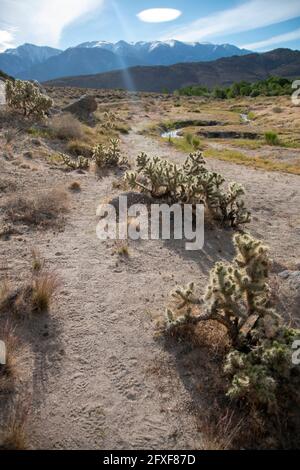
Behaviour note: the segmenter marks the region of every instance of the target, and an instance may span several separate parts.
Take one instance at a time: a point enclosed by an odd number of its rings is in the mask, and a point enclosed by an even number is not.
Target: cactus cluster
[[[172,295],[175,300],[176,310],[166,310],[166,332],[180,326],[197,324],[202,321],[214,320],[226,327],[233,346],[225,361],[225,372],[231,379],[231,385],[227,395],[233,398],[243,398],[256,405],[265,405],[270,412],[277,406],[277,393],[283,381],[288,381],[291,389],[293,385],[292,343],[296,338],[300,338],[300,330],[293,330],[285,326],[281,318],[271,305],[268,283],[269,268],[270,262],[268,248],[260,241],[247,234],[238,234],[233,237],[236,250],[236,256],[232,264],[227,264],[220,262],[215,265],[210,274],[209,283],[203,298],[196,297],[194,284],[189,284],[187,288],[179,288]]]
[[[9,107],[17,111],[21,111],[25,117],[34,116],[38,118],[43,118],[49,111],[53,105],[53,101],[47,96],[41,93],[39,87],[35,84],[31,82],[18,80],[12,81],[8,80],[6,83],[6,102]]]
[[[87,170],[89,167],[89,159],[85,157],[81,156],[79,156],[76,160],[72,158],[68,155],[61,153],[59,155],[65,165],[72,170]]]
[[[157,157],[152,158],[143,153],[137,157],[137,170],[134,172],[127,172],[125,176],[126,181],[132,189],[138,188],[145,192],[149,192],[154,198],[161,198],[169,203],[173,203],[177,202],[187,204],[204,204],[217,220],[235,227],[239,225],[248,223],[250,220],[250,214],[247,210],[242,197],[245,193],[243,187],[236,183],[229,184],[227,191],[223,189],[224,178],[219,174],[208,170],[205,165],[205,161],[200,151],[195,153],[191,153],[183,165],[179,166],[164,159]]]
[[[227,395],[231,398],[245,400],[252,405],[259,406],[264,406],[269,413],[273,413],[277,412],[280,405],[278,398],[279,393],[285,390],[287,400],[295,397],[297,389],[300,383],[299,371],[292,360],[293,349],[292,348],[294,340],[299,339],[300,335],[300,331],[291,329],[283,326],[277,329],[275,337],[271,339],[261,337],[247,352],[236,350],[232,350],[227,356],[225,362],[224,370],[226,374],[231,380],[231,384],[228,390]]]
[[[198,299],[194,292],[194,284],[190,284],[187,289],[179,288],[173,294],[179,312],[185,309],[184,314],[179,316],[175,323],[183,324],[187,322],[196,323],[200,321],[209,319],[218,321],[226,327],[233,343],[242,342],[242,329],[248,322],[257,324],[259,319],[273,319],[277,322],[278,317],[275,311],[270,307],[268,282],[268,270],[270,261],[268,255],[268,249],[261,241],[254,239],[250,234],[236,234],[233,239],[236,250],[236,256],[232,264],[228,264],[221,262],[216,263],[211,272],[209,282],[203,299]],[[191,314],[191,306],[203,304],[200,310],[205,310],[199,315]],[[168,310],[167,317],[167,325],[169,329],[173,327],[172,317],[177,317]]]
[[[97,168],[101,169],[105,167],[111,167],[127,165],[128,163],[127,159],[121,156],[119,145],[119,139],[110,139],[109,145],[98,144],[93,148],[93,152],[92,159],[95,163]]]

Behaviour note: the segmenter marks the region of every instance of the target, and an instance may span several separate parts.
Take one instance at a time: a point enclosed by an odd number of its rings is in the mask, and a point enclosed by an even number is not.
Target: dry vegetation
[[[55,104],[55,114],[46,119],[21,119],[13,112],[0,109],[1,130],[0,221],[0,340],[5,340],[8,362],[0,367],[0,417],[4,424],[0,434],[0,449],[40,448],[149,448],[194,449],[299,448],[299,417],[287,397],[287,381],[275,397],[283,405],[274,413],[268,412],[266,404],[254,403],[246,393],[242,396],[227,396],[233,378],[224,371],[225,359],[232,350],[232,337],[226,333],[225,321],[211,316],[207,322],[195,322],[190,313],[169,314],[167,321],[180,324],[169,330],[169,335],[158,335],[156,325],[162,323],[168,292],[177,286],[177,294],[187,307],[194,294],[194,287],[183,290],[178,287],[196,280],[198,306],[209,282],[210,272],[218,261],[228,266],[234,256],[232,237],[235,229],[247,223],[246,230],[269,245],[272,258],[268,281],[270,300],[289,328],[298,326],[299,276],[298,218],[300,158],[300,127],[299,112],[287,97],[244,99],[222,101],[142,93],[137,95],[119,91],[88,90],[97,99],[98,109],[89,120],[82,121],[60,110],[84,94],[80,89],[50,88],[46,91]],[[207,208],[206,245],[201,253],[187,253],[179,240],[99,242],[95,235],[97,207],[100,201],[115,201],[121,193],[130,196],[134,202],[162,201],[167,202],[204,202]],[[180,137],[161,138],[162,132],[178,130]],[[207,167],[199,153],[186,161],[186,153],[201,151],[207,159]],[[129,166],[128,156],[134,170],[123,177]],[[252,337],[249,349],[258,347]],[[224,182],[238,182],[228,189]],[[240,119],[246,114],[250,122]],[[250,223],[248,207],[253,215]],[[213,186],[204,186],[209,179]],[[235,319],[228,315],[236,328]],[[175,185],[174,173],[179,179]]]

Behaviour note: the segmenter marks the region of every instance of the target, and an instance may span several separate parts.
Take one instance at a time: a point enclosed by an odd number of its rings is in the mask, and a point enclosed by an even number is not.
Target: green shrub
[[[272,131],[270,131],[265,133],[265,139],[267,144],[270,145],[278,145],[280,143],[279,140],[277,133]]]

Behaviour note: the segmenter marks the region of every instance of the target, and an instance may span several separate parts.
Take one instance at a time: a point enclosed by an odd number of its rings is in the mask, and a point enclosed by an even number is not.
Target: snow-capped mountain
[[[41,81],[67,76],[86,75],[121,69],[137,65],[171,65],[179,63],[210,61],[225,57],[245,55],[250,52],[229,44],[217,45],[206,43],[186,43],[174,40],[158,41],[129,43],[125,41],[119,41],[115,43],[104,41],[98,41],[86,42],[63,51],[56,49],[25,44],[15,49],[9,49],[0,55],[0,70],[21,79],[35,79]]]
[[[5,52],[0,54],[0,69],[9,74],[13,75],[13,76],[17,75],[20,71],[25,70],[34,65],[44,62],[50,58],[61,53],[61,50],[45,46],[38,46],[31,44],[25,44],[13,49],[7,49]]]
[[[128,43],[124,41],[120,41],[116,43],[112,43],[105,41],[97,41],[87,42],[79,45],[78,48],[96,48],[108,50],[118,55],[125,57],[135,57],[140,60],[143,64],[147,63],[150,65],[169,65],[181,62],[206,61],[217,60],[215,59],[237,55],[243,55],[250,52],[229,44],[214,45],[216,44],[195,42],[193,43],[186,43],[175,40],[169,40],[167,41],[160,41]]]

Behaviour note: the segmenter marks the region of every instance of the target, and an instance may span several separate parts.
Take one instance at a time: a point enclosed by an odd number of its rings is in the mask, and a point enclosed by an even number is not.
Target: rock
[[[286,270],[284,271],[279,273],[278,276],[282,278],[283,279],[288,279],[291,273],[291,271]]]
[[[32,144],[38,147],[40,147],[42,144],[40,140],[36,138],[33,138],[31,141]]]
[[[33,155],[31,151],[27,151],[23,153],[23,157],[26,159],[31,159],[29,160],[33,159]]]
[[[93,96],[89,95],[85,95],[80,98],[74,102],[67,106],[63,108],[63,112],[68,112],[78,117],[78,118],[82,118],[85,119],[90,117],[92,113],[96,111],[97,109],[97,102],[95,98]]]
[[[288,280],[288,282],[291,288],[296,290],[300,289],[300,271],[291,271],[287,270],[280,273],[279,272],[279,277],[281,277],[283,279]]]

